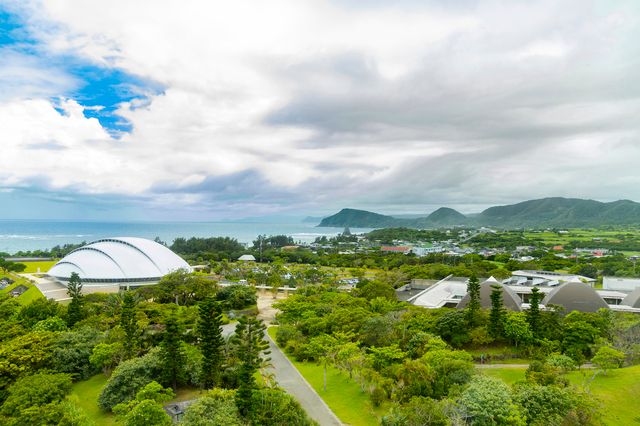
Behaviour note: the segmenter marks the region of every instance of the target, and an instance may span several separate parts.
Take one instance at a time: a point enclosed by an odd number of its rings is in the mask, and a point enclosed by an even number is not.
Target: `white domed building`
[[[85,288],[110,286],[125,287],[133,287],[157,284],[162,277],[171,272],[181,269],[191,272],[191,267],[181,258],[165,246],[147,239],[132,237],[116,237],[97,240],[75,250],[70,253],[58,262],[49,270],[48,275],[65,286],[73,272],[78,274]]]

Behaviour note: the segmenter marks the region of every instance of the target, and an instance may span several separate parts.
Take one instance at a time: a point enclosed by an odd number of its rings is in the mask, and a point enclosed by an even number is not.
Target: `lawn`
[[[38,267],[41,273],[45,273],[58,261],[53,260],[51,261],[32,261],[18,262],[24,264],[27,268],[22,272],[27,273],[38,273]]]
[[[627,425],[640,424],[640,415],[637,410],[638,398],[640,394],[640,365],[631,367],[609,371],[607,377],[600,372],[593,381],[587,385],[589,379],[593,376],[594,370],[584,369],[580,371],[575,371],[568,374],[570,382],[580,387],[587,386],[591,393],[597,397],[602,403],[601,411],[607,425]],[[512,384],[519,380],[523,380],[525,369],[521,368],[498,368],[494,369],[482,369],[482,374],[503,379],[507,384]]]
[[[486,368],[479,370],[485,375],[498,378],[510,385],[520,380],[524,380],[526,368]]]
[[[69,397],[72,400],[95,422],[96,426],[107,425],[111,425],[115,424],[115,418],[113,414],[102,411],[97,403],[98,397],[102,389],[105,385],[107,381],[107,377],[102,374],[98,374],[85,381],[78,382],[73,385],[72,391]]]
[[[29,288],[24,293],[17,298],[20,303],[24,305],[28,304],[34,300],[39,298],[44,297],[43,295],[37,287],[25,278],[14,275],[10,277],[16,281],[6,288],[0,291],[0,293],[8,293],[18,286],[23,285]]]
[[[602,403],[602,410],[606,423],[610,425],[631,425],[635,424],[640,425],[640,414],[638,411],[638,404],[640,393],[640,365],[609,371],[606,376],[601,373],[588,385],[589,390],[600,399]],[[568,376],[571,382],[579,386],[583,386],[586,382],[586,379],[590,379],[594,371],[584,370],[571,372]]]
[[[344,372],[333,367],[327,367],[327,391],[323,391],[323,367],[314,363],[300,362],[290,359],[294,365],[302,375],[343,423],[355,426],[371,426],[379,424],[378,418],[386,412],[387,407],[373,407],[367,394],[362,391],[359,385]],[[268,331],[270,336],[275,340],[276,327],[270,327]]]
[[[98,374],[85,381],[78,382],[73,385],[71,393],[68,398],[74,402],[95,422],[96,426],[108,425],[112,425],[116,424],[115,417],[112,413],[105,412],[99,407],[97,402],[101,391],[107,382],[108,378],[102,374]],[[176,397],[171,402],[184,401],[199,398],[202,394],[202,390],[191,388],[182,388],[177,390]]]

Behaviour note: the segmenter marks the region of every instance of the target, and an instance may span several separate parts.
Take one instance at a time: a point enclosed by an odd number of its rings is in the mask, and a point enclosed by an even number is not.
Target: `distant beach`
[[[57,245],[72,243],[88,242],[102,238],[116,236],[132,236],[152,239],[158,237],[169,244],[177,237],[228,237],[235,238],[240,242],[249,244],[259,235],[289,235],[297,242],[310,242],[321,236],[333,236],[343,231],[343,228],[316,228],[314,223],[293,223],[289,224],[277,223],[203,222],[83,222],[0,220],[0,251],[12,254],[16,252],[51,248]],[[350,229],[354,233],[369,232],[368,228]]]

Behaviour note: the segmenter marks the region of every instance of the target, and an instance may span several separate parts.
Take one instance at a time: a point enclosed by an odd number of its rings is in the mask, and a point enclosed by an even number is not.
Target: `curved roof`
[[[577,281],[572,281],[560,285],[546,295],[542,302],[543,305],[556,304],[564,307],[567,312],[575,311],[588,312],[595,312],[601,308],[608,308],[609,306],[595,290],[587,284]]]
[[[640,287],[638,287],[624,298],[621,303],[623,305],[632,306],[630,307],[636,308],[640,308]]]
[[[173,271],[180,269],[192,270],[186,262],[166,247],[153,241],[141,238],[129,237],[116,237],[98,240],[72,251],[49,270],[48,275],[63,279],[68,279],[72,272],[77,272],[81,279],[98,281],[102,280],[111,281],[115,280],[134,281],[157,279]]]
[[[480,303],[483,308],[491,308],[491,300],[490,296],[492,291],[492,286],[496,285],[501,287],[503,304],[506,309],[514,311],[521,311],[521,298],[509,287],[499,282],[495,278],[491,277],[480,284]],[[458,304],[457,308],[461,309],[466,307],[468,305],[470,297],[467,293]]]

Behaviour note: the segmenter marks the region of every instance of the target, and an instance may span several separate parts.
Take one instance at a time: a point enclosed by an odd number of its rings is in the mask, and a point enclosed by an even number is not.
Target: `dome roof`
[[[638,287],[630,293],[622,300],[621,304],[624,305],[630,306],[634,308],[640,308],[640,287]]]
[[[601,308],[608,308],[608,305],[593,288],[586,284],[579,281],[572,281],[560,285],[546,295],[542,302],[543,305],[556,304],[564,307],[567,312],[575,311],[588,312],[595,312]]]
[[[503,304],[506,309],[514,311],[521,311],[521,298],[509,287],[499,282],[495,278],[491,277],[480,284],[480,303],[482,307],[487,309],[491,308],[491,300],[490,296],[492,291],[492,286],[496,285],[501,287]],[[470,297],[469,297],[468,292],[460,301],[456,307],[460,309],[464,308],[468,305]]]
[[[190,266],[181,258],[166,247],[153,241],[141,238],[129,237],[116,237],[98,240],[72,251],[49,270],[48,275],[63,281],[68,281],[71,273],[76,272],[84,282],[119,282],[154,281],[159,280],[162,276],[179,269],[191,270]]]

